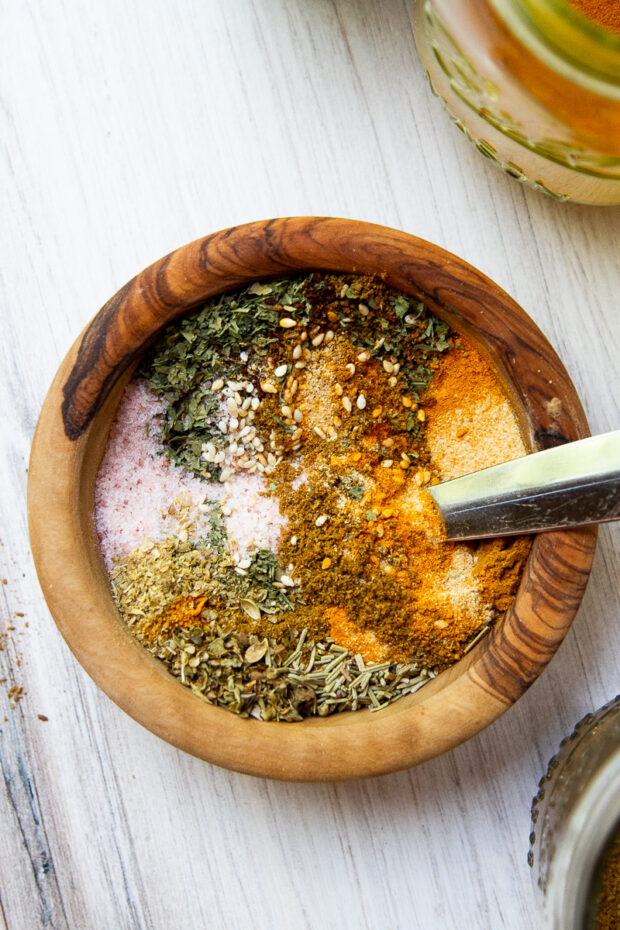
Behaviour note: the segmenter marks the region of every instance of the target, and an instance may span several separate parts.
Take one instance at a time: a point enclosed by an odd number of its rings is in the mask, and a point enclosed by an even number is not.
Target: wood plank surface
[[[168,0],[5,1],[0,4],[1,175],[0,352],[0,561],[1,591],[0,719],[0,929],[102,930],[185,928],[397,930],[422,927],[540,929],[541,915],[526,863],[530,799],[548,758],[578,718],[617,694],[620,677],[619,527],[603,527],[589,590],[571,632],[547,671],[503,719],[452,753],[405,773],[357,783],[312,786],[272,783],[226,772],[184,755],[143,730],[98,691],[69,653],[43,603],[29,552],[25,512],[27,455],[40,406],[54,372],[77,333],[108,297],[136,272],[167,251],[213,230],[265,216],[315,214],[348,216],[395,226],[451,249],[492,277],[523,305],[554,344],[577,386],[594,433],[618,427],[620,337],[618,319],[620,213],[615,209],[558,204],[512,182],[482,159],[450,124],[427,88],[410,31],[410,4],[404,0]],[[8,696],[13,684],[25,690],[15,708]]]

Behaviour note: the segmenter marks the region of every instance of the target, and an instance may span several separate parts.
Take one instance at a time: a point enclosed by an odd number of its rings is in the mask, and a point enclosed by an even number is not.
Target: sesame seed
[[[365,317],[369,315],[370,311],[368,306],[363,303],[358,304],[358,309],[361,315]]]
[[[346,370],[349,375],[349,377],[352,377],[355,373],[355,366],[353,363],[349,363],[345,366]]]
[[[314,426],[314,433],[320,438],[325,440],[327,438],[326,435],[323,430],[319,427]]]
[[[332,330],[328,330],[325,336],[325,340],[326,342],[330,342],[334,339],[335,335],[333,331]]]
[[[301,356],[302,352],[301,346],[299,344],[294,347],[293,351],[292,356],[294,360],[298,360]]]
[[[337,396],[342,396],[343,392],[343,390],[342,386],[338,383],[336,383],[334,387],[335,392]]]
[[[229,430],[233,431],[237,430],[239,426],[239,422],[237,418],[235,417],[231,417],[228,424],[229,428]]]
[[[393,364],[388,360],[384,360],[382,364],[384,371],[389,374],[392,374],[393,370]]]
[[[322,333],[319,333],[318,335],[314,337],[311,341],[312,347],[316,347],[320,346],[326,336]]]
[[[365,409],[367,404],[365,396],[362,394],[360,394],[357,399],[356,403],[357,407],[361,410]]]
[[[417,413],[417,420],[420,422],[424,422],[426,418],[425,412],[423,409],[419,409]]]
[[[321,527],[328,521],[329,517],[328,515],[323,514],[318,517],[315,522],[315,526],[320,528]]]
[[[261,389],[266,393],[271,393],[273,394],[278,393],[278,388],[268,381],[263,381],[265,382],[261,382]]]
[[[290,576],[285,574],[281,576],[281,583],[286,587],[293,587],[295,586],[295,582],[293,580]]]
[[[303,419],[303,415],[302,411],[298,408],[294,410],[293,414],[293,418],[295,422],[300,423]]]
[[[214,391],[218,391],[222,389],[224,385],[224,380],[220,378],[215,380],[212,384],[212,388],[210,388]]]
[[[251,400],[251,409],[254,411],[258,410],[260,406],[260,401],[258,397],[253,397]]]
[[[357,360],[360,362],[367,362],[370,358],[370,353],[365,350],[363,351],[357,355]]]
[[[275,369],[274,373],[277,378],[283,378],[287,373],[287,364],[282,364]]]
[[[285,405],[281,407],[281,412],[284,417],[289,419],[293,417],[292,411],[290,407],[286,405]]]
[[[237,415],[238,409],[238,405],[232,397],[227,400],[227,408],[229,413],[233,416]]]
[[[342,405],[346,412],[349,413],[352,411],[352,404],[350,399],[346,396],[345,395],[342,399]]]
[[[382,467],[387,468],[391,468],[393,464],[393,460],[389,459],[382,461]]]
[[[282,328],[287,329],[294,327],[297,325],[296,321],[289,317],[282,317],[279,322]]]
[[[389,387],[395,387],[397,383],[397,379],[395,376],[391,376],[388,380],[388,383]]]

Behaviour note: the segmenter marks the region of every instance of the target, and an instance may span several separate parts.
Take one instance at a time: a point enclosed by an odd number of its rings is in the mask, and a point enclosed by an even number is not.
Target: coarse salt
[[[155,542],[180,531],[172,505],[182,497],[191,508],[199,532],[209,532],[208,511],[205,501],[226,503],[224,519],[232,552],[244,557],[258,548],[275,549],[286,521],[280,512],[277,500],[268,495],[267,481],[261,475],[236,472],[226,482],[209,482],[192,475],[162,454],[161,427],[166,405],[141,382],[131,382],[125,390],[112,425],[105,454],[97,478],[95,490],[95,524],[106,567],[111,568],[115,556],[126,556],[147,539]]]

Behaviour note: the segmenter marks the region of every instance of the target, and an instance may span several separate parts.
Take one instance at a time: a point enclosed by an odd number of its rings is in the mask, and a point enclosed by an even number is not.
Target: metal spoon
[[[471,539],[529,533],[620,520],[620,430],[613,432],[569,443],[458,478],[429,488],[443,519],[447,539]]]

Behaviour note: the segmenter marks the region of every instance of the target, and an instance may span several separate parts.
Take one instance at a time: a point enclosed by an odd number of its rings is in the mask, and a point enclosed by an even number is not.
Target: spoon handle
[[[446,482],[429,489],[443,519],[447,539],[471,539],[528,533],[611,521],[620,519],[620,430],[562,445]]]

